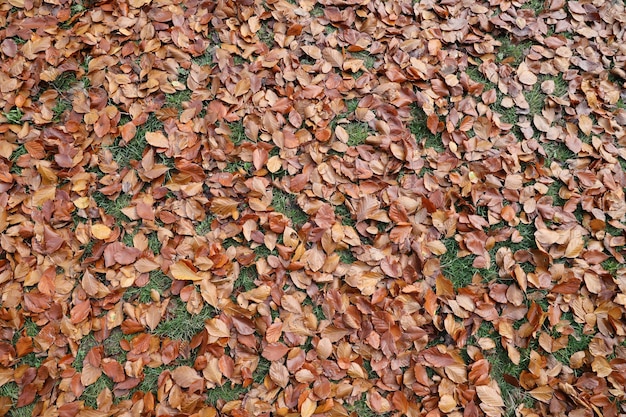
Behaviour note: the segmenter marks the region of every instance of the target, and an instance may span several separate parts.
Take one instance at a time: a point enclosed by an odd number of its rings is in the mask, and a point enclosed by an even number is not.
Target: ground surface
[[[626,89],[626,14],[623,1],[409,1],[354,0],[172,1],[3,0],[0,11],[0,412],[15,416],[195,415],[464,416],[614,416],[626,414],[626,271],[623,267],[626,238]]]

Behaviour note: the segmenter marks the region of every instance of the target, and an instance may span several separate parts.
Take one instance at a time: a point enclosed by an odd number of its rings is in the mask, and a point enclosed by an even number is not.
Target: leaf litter
[[[262,415],[343,416],[369,413],[412,416],[591,415],[616,416],[626,413],[626,271],[623,267],[626,223],[625,9],[621,1],[484,2],[280,0],[262,2],[135,0],[120,2],[10,0],[0,5],[0,282],[0,412],[12,415],[22,409],[33,415]]]

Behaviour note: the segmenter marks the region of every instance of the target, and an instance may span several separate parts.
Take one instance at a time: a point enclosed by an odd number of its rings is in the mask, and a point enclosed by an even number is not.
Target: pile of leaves
[[[626,11],[622,0],[567,1],[255,0],[5,0],[0,7],[0,415],[85,416],[142,415],[245,416],[401,416],[595,415],[608,417],[626,414],[626,196]]]

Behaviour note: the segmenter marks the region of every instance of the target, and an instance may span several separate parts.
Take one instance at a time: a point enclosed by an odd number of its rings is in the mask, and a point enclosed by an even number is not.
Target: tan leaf
[[[535,126],[539,131],[544,132],[548,132],[550,128],[550,123],[546,118],[541,115],[537,114],[536,113],[533,117],[533,122]]]
[[[344,59],[342,54],[340,50],[332,48],[325,48],[322,53],[325,60],[329,62],[333,67],[342,68]]]
[[[584,247],[584,240],[580,229],[577,228],[571,231],[570,237],[564,256],[568,258],[574,258],[578,257],[581,253]]]
[[[147,142],[151,145],[157,148],[169,148],[169,142],[167,138],[163,133],[159,131],[160,132],[146,132],[145,137]]]
[[[592,119],[587,115],[578,115],[578,125],[580,129],[585,135],[589,136],[591,133],[593,125]]]
[[[207,319],[205,326],[210,336],[221,338],[224,337],[230,337],[230,332],[227,326],[224,322],[217,318],[213,318],[208,320]]]
[[[171,372],[172,378],[177,385],[184,388],[188,388],[192,385],[203,381],[203,378],[198,374],[196,370],[188,366],[179,366]]]
[[[281,363],[277,362],[272,362],[270,366],[269,373],[271,380],[275,383],[282,388],[286,387],[289,381],[289,372],[286,366]]]
[[[134,265],[138,272],[143,273],[145,273],[153,271],[159,268],[159,264],[156,262],[152,260],[145,258],[141,258],[136,261]]]
[[[504,407],[504,403],[500,393],[500,390],[494,380],[488,385],[484,385],[476,386],[476,392],[481,402],[480,407],[488,417],[500,417],[502,414],[502,407]]]
[[[518,78],[520,82],[526,85],[530,85],[531,86],[535,84],[538,80],[537,76],[529,69],[526,63],[522,62],[517,70]]]
[[[327,338],[322,338],[318,343],[316,350],[319,357],[323,359],[327,359],[332,353],[333,348],[331,340]]]

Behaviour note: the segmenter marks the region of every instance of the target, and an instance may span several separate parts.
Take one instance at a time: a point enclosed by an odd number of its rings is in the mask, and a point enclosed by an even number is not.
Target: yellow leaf
[[[91,231],[93,236],[97,239],[104,240],[108,239],[111,235],[112,234],[112,230],[107,226],[102,224],[91,225]]]
[[[309,417],[314,414],[316,407],[317,409],[317,403],[308,398],[306,398],[301,407],[301,416],[304,417]]]
[[[199,281],[203,279],[203,277],[199,275],[190,268],[184,261],[179,261],[174,264],[170,266],[170,272],[174,279],[178,280]]]
[[[448,394],[446,394],[441,397],[439,401],[438,406],[441,411],[445,413],[449,413],[456,408],[457,404],[453,396]]]

